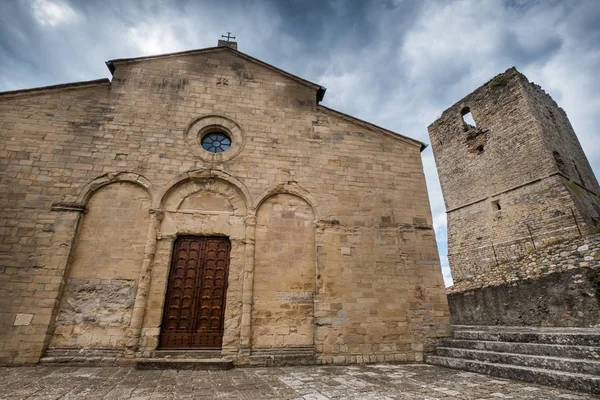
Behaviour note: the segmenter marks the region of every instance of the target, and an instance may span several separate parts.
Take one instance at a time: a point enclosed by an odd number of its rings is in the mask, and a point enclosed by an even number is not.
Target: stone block
[[[25,326],[30,325],[34,317],[34,314],[21,313],[17,314],[16,314],[13,326]]]

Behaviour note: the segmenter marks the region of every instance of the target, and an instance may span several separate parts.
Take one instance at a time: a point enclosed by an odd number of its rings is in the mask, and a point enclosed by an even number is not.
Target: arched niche
[[[260,202],[256,215],[255,259],[252,319],[252,345],[254,349],[289,347],[305,347],[314,345],[314,298],[316,281],[315,276],[315,233],[314,222],[315,218],[313,207],[303,198],[291,193],[276,193],[265,198]]]
[[[143,176],[139,174],[131,172],[112,172],[100,176],[89,182],[83,187],[77,199],[77,203],[84,205],[86,205],[94,193],[103,186],[118,182],[128,182],[141,187],[141,188],[147,192],[153,205],[155,200],[156,192],[151,182]]]
[[[130,322],[149,229],[151,198],[144,186],[129,180],[110,180],[94,186],[95,190],[85,191],[81,199],[87,206],[87,211],[80,224],[68,268],[64,291],[61,300],[50,347],[69,348],[124,348],[126,331]]]
[[[159,207],[165,212],[159,227],[155,260],[151,278],[151,284],[144,322],[144,334],[142,338],[142,347],[149,350],[156,349],[158,345],[171,264],[174,245],[178,237],[186,236],[193,237],[227,237],[231,244],[231,250],[229,255],[228,278],[224,317],[223,352],[236,352],[239,343],[242,308],[242,284],[246,245],[246,222],[248,192],[241,183],[228,175],[217,171],[198,170],[183,174],[173,180],[169,186],[160,197]]]
[[[168,212],[188,211],[191,212],[224,212],[242,216],[246,214],[246,202],[240,190],[228,182],[222,179],[213,177],[206,178],[192,178],[178,184],[163,200],[163,209]]]
[[[204,169],[199,169],[186,172],[179,175],[174,178],[166,185],[165,189],[156,196],[155,208],[164,208],[173,211],[174,207],[178,207],[183,199],[193,193],[197,193],[198,189],[194,184],[206,185],[210,180],[214,182],[218,181],[222,183],[221,188],[226,188],[228,198],[235,191],[244,204],[244,210],[250,207],[252,203],[250,193],[243,183],[229,174],[218,170]]]
[[[256,199],[253,209],[257,211],[267,199],[278,194],[289,194],[300,198],[308,204],[311,208],[315,219],[319,219],[318,210],[318,202],[312,194],[295,182],[289,182],[276,185],[268,188],[261,193]]]

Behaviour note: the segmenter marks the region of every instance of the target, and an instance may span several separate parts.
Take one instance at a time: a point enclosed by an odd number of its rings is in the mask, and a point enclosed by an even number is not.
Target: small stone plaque
[[[33,314],[17,314],[15,319],[14,326],[23,326],[30,325],[33,317]]]

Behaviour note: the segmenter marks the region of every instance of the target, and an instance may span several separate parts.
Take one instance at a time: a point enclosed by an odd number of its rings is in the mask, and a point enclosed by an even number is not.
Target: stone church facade
[[[151,357],[161,350],[211,350],[240,364],[263,364],[293,354],[297,362],[352,363],[383,361],[420,361],[438,337],[448,335],[448,311],[420,155],[424,144],[320,105],[325,89],[237,51],[235,43],[225,42],[217,47],[159,56],[108,61],[114,79],[76,83],[0,94],[1,245],[0,290],[0,363],[35,363],[46,355],[76,352],[84,357],[111,354],[118,360]]]

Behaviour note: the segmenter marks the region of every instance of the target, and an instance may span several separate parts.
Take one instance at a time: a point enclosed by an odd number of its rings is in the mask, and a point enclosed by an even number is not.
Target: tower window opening
[[[560,172],[565,173],[566,169],[566,167],[565,163],[560,154],[558,151],[553,151],[553,156],[558,169]]]
[[[476,123],[473,117],[469,108],[465,107],[461,112],[462,119],[465,124],[471,127],[476,127]]]
[[[491,202],[493,211],[500,211],[502,208],[499,200],[496,200]]]

